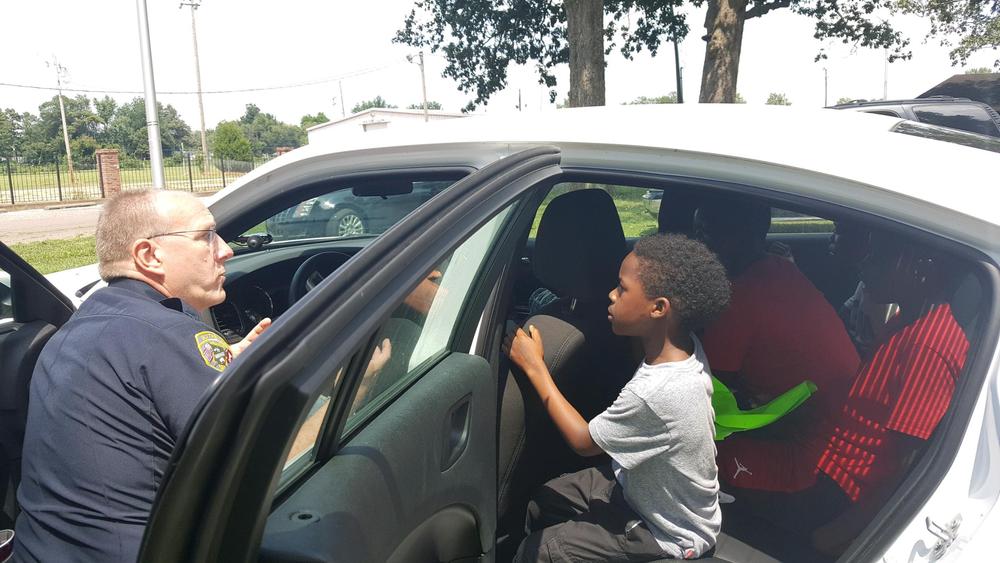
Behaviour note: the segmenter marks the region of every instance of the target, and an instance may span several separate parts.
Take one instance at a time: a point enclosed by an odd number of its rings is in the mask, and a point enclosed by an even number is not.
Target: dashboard
[[[239,342],[261,319],[268,317],[274,320],[290,308],[289,291],[292,279],[299,267],[309,258],[320,253],[333,251],[352,256],[362,249],[368,240],[354,239],[348,241],[332,241],[304,243],[244,252],[226,262],[226,300],[210,309],[211,320],[220,333],[231,343]]]

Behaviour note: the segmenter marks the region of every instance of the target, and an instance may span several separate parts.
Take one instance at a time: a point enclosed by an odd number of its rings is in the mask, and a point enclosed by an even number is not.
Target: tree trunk
[[[567,31],[569,48],[570,86],[568,101],[568,107],[601,106],[605,105],[605,70],[603,34],[603,0],[565,0],[564,5],[567,17]]]
[[[709,0],[705,24],[707,43],[699,102],[704,103],[735,103],[738,73],[747,0]]]

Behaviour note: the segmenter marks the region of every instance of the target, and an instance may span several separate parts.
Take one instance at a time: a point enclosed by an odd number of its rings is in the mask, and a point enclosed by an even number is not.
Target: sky
[[[361,101],[379,96],[401,107],[422,102],[419,66],[406,61],[416,50],[390,41],[413,6],[413,0],[371,0],[364,2],[297,0],[204,0],[196,14],[203,91],[207,92],[311,84],[274,90],[204,94],[206,125],[213,129],[219,121],[239,118],[249,102],[283,121],[298,124],[302,115],[323,112],[334,120]],[[750,104],[763,104],[770,92],[784,93],[794,105],[820,107],[843,98],[882,98],[884,87],[889,98],[911,98],[964,69],[951,66],[946,49],[935,40],[924,41],[928,25],[916,17],[894,17],[893,21],[911,40],[913,60],[886,65],[883,52],[814,40],[812,20],[782,9],[746,23],[737,89]],[[6,23],[0,38],[0,83],[55,87],[55,69],[47,64],[55,58],[67,71],[64,88],[137,92],[110,95],[122,103],[140,95],[143,88],[136,2],[131,0],[35,0],[5,3],[1,12]],[[196,91],[190,7],[179,7],[179,1],[147,0],[157,101],[174,105],[193,130],[199,128],[197,96],[182,93]],[[627,102],[641,96],[660,96],[676,90],[673,50],[668,42],[655,59],[644,53],[629,62],[615,50],[607,59],[606,100],[609,105]],[[520,93],[523,112],[554,111],[532,67],[511,66],[507,87],[477,111],[488,113],[516,112]],[[697,100],[704,57],[704,9],[689,10],[690,36],[680,44],[684,96],[688,102]],[[446,63],[442,56],[426,52],[425,56],[428,99],[440,102],[445,110],[459,111],[472,97],[459,91],[456,82],[440,75]],[[0,85],[0,107],[35,112],[54,92]],[[559,102],[568,91],[568,65],[557,69]],[[974,55],[967,67],[992,66],[994,59],[989,52]],[[813,57],[824,47],[830,58],[816,63]],[[829,85],[824,93],[824,67]]]

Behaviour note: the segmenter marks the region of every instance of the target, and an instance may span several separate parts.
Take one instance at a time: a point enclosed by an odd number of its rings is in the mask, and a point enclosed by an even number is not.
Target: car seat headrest
[[[695,211],[699,204],[699,200],[694,193],[690,193],[680,190],[671,190],[664,193],[658,211],[658,232],[663,233],[671,233],[682,234],[689,237],[693,236],[694,229],[693,224]]]
[[[611,196],[603,190],[585,189],[566,193],[555,198],[549,203],[541,219],[534,248],[533,261],[534,272],[539,281],[558,295],[586,301],[604,300],[617,283],[619,267],[628,250],[619,216]]]

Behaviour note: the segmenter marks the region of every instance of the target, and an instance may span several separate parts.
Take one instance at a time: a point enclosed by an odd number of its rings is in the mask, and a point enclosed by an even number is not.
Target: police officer
[[[200,319],[200,313],[224,300],[224,263],[234,254],[216,233],[214,217],[197,198],[181,192],[146,191],[121,193],[104,204],[97,226],[96,245],[100,274],[109,285],[93,294],[43,348],[32,377],[18,501],[23,509],[16,523],[14,561],[135,561],[155,495],[176,442],[202,396],[231,361],[271,323],[266,318],[241,342],[232,346]]]

